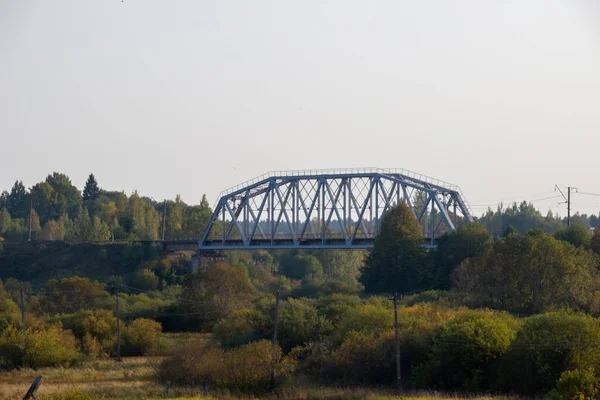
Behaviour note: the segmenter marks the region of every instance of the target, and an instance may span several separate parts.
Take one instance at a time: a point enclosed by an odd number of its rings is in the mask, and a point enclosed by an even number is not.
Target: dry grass
[[[165,387],[158,382],[154,367],[161,361],[161,357],[127,357],[120,363],[110,360],[84,362],[80,367],[68,368],[45,368],[38,370],[23,369],[18,371],[0,372],[0,399],[20,399],[25,394],[34,378],[39,375],[44,376],[44,380],[37,394],[39,399],[78,399],[82,400],[99,398],[116,399],[151,399],[166,398]],[[281,387],[276,393],[265,397],[266,400],[291,399],[315,400],[320,399],[390,400],[394,399],[435,400],[462,400],[468,398],[474,400],[519,400],[515,397],[491,396],[473,396],[455,395],[432,392],[420,392],[406,393],[400,397],[394,396],[392,391],[364,388],[343,388],[299,387],[290,385]],[[171,388],[168,398],[175,399],[234,399],[239,397],[226,392],[214,393],[210,397],[204,396],[201,388],[175,388]],[[250,400],[251,396],[244,398]]]

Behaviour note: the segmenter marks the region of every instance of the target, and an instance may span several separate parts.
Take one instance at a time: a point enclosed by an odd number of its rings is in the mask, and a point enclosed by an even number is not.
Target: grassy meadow
[[[205,394],[202,388],[171,387],[167,396],[164,384],[160,383],[155,369],[162,357],[126,357],[120,363],[113,360],[100,360],[85,362],[74,368],[44,368],[36,370],[24,369],[7,372],[0,372],[0,400],[21,399],[37,375],[43,375],[44,379],[37,394],[38,399],[118,399],[160,399],[164,398],[181,399],[231,399],[238,398],[251,399],[255,397],[241,396],[221,391]],[[435,400],[456,399],[491,400],[517,400],[517,397],[495,396],[469,396],[432,392],[415,392],[405,393],[400,397],[389,391],[370,388],[350,388],[316,387],[298,382],[284,385],[275,393],[264,397],[266,399],[397,399]]]

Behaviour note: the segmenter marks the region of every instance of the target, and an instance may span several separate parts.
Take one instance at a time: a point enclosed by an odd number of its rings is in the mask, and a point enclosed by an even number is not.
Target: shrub
[[[444,389],[462,389],[472,391],[486,390],[490,388],[490,382],[495,382],[496,373],[499,361],[508,349],[516,334],[516,323],[509,315],[497,313],[473,312],[464,316],[451,321],[441,328],[435,338],[431,351],[431,360],[420,369],[418,375],[418,381],[426,387],[438,387]]]
[[[70,331],[66,331],[57,326],[49,326],[41,330],[35,330],[29,329],[22,331],[13,326],[10,326],[0,334],[0,367],[9,369],[25,367],[36,368],[51,366],[66,366],[72,364],[77,360],[79,355],[77,351],[77,341]]]
[[[0,292],[0,332],[7,328],[9,325],[17,323],[20,319],[20,311],[18,306],[11,299],[7,298],[3,298]]]
[[[241,310],[235,311],[227,317],[218,322],[213,329],[212,333],[215,339],[219,341],[223,347],[234,347],[248,343],[259,338],[260,334],[255,331],[248,319],[251,310],[247,309],[243,309]]]
[[[96,310],[86,310],[71,314],[67,314],[61,315],[53,319],[60,321],[65,329],[71,330],[75,336],[80,342],[84,353],[93,356],[108,356],[114,351],[116,344],[116,319],[112,312],[107,310],[98,309]]]
[[[569,371],[564,371],[561,375],[556,385],[556,388],[549,393],[549,397],[553,400],[593,399],[595,399],[598,392],[598,382],[593,369],[576,369]]]
[[[152,270],[148,269],[142,269],[135,272],[132,277],[132,286],[144,290],[157,290],[159,283],[159,279]]]
[[[394,319],[393,310],[380,304],[365,304],[348,309],[346,313],[342,318],[341,326],[336,333],[341,340],[348,333],[352,331],[373,333],[377,334],[388,330],[393,327]]]
[[[349,384],[385,384],[393,382],[395,375],[395,344],[393,331],[389,331],[379,336],[362,332],[350,332],[341,345],[325,361],[320,373],[322,379],[336,381]]]
[[[516,337],[504,359],[503,366],[504,389],[512,390],[525,394],[545,393],[551,390],[564,371],[571,369],[589,369],[600,370],[600,324],[592,316],[563,312],[553,312],[528,318],[518,331]]]
[[[187,342],[174,350],[172,355],[162,362],[159,370],[162,378],[181,385],[201,385],[205,382],[209,382],[212,387],[232,390],[236,392],[257,394],[262,393],[270,389],[271,356],[271,342],[266,340],[244,345],[230,350],[224,350],[218,347],[213,343],[202,341]],[[276,372],[276,379],[280,381],[290,374],[295,367],[295,360],[288,358],[282,358],[280,349],[277,349],[278,365]]]
[[[124,340],[123,355],[143,355],[147,354],[151,351],[160,352],[164,350],[165,346],[161,336],[162,328],[161,324],[153,320],[141,318],[133,321],[124,329]]]

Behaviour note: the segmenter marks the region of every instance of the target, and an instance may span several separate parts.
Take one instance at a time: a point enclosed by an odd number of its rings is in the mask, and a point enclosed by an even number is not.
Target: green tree
[[[421,245],[423,240],[420,228],[412,212],[406,203],[402,202],[390,210],[383,219],[380,232],[376,238],[374,246],[368,254],[360,279],[368,293],[392,293],[397,292],[404,293],[422,289],[425,285],[425,279],[430,279],[428,263],[424,250]]]
[[[282,256],[279,262],[280,264],[280,272],[289,278],[301,280],[313,280],[320,281],[323,277],[323,268],[318,259],[314,256],[303,253],[295,252],[289,253]]]
[[[45,223],[40,233],[40,240],[64,240],[66,232],[64,222],[66,218],[62,217],[58,220],[50,220]]]
[[[547,393],[555,384],[563,372],[568,369],[578,369],[594,368],[597,372],[600,367],[600,324],[591,316],[561,312],[554,312],[535,316],[527,319],[519,330],[505,358],[502,376],[504,381],[504,390],[530,395]]]
[[[86,182],[83,192],[83,201],[92,201],[96,199],[100,194],[100,190],[98,184],[94,175],[90,174]]]
[[[49,220],[58,218],[58,217],[66,212],[66,203],[61,203],[58,198],[58,194],[50,184],[46,182],[40,182],[31,188],[30,193],[30,198],[34,208],[40,217],[42,222],[44,223]]]
[[[160,223],[159,214],[153,206],[139,196],[135,191],[129,199],[129,213],[132,223],[131,231],[138,240],[157,240]]]
[[[199,206],[189,206],[185,208],[184,217],[182,224],[182,235],[188,237],[201,237],[205,230],[212,214],[212,211],[205,195],[203,195],[201,202]],[[214,235],[221,235],[221,230],[220,225],[216,223],[211,232]]]
[[[189,313],[194,313],[200,318],[193,320],[199,322],[198,328],[211,328],[216,322],[225,317],[237,309],[246,307],[256,295],[256,290],[250,281],[246,270],[241,267],[236,267],[221,263],[209,265],[200,269],[194,274],[189,277],[184,286],[181,304],[182,311]]]
[[[26,229],[27,229],[31,228],[32,236],[32,238],[37,238],[38,233],[41,231],[40,220],[40,219],[35,209],[32,209],[30,213],[31,214],[27,216],[25,223],[26,221]],[[31,224],[30,222],[31,219]]]
[[[110,238],[110,230],[107,224],[103,221],[97,216],[94,216],[91,228],[91,233],[90,240],[95,241],[108,241]]]
[[[0,193],[0,209],[5,208],[7,207],[8,201],[9,192],[5,191],[5,190]]]
[[[529,314],[538,313],[551,308],[565,306],[596,312],[598,308],[595,293],[599,290],[598,261],[597,256],[581,248],[576,248],[565,242],[559,241],[542,232],[532,231],[525,235],[513,234],[494,243],[493,247],[487,250],[479,257],[465,260],[457,269],[454,277],[456,288],[476,303],[514,312]]]
[[[452,283],[451,276],[456,267],[466,259],[480,255],[488,248],[492,245],[493,241],[485,226],[477,223],[460,225],[454,232],[445,235],[438,241],[438,245],[434,255],[436,275],[436,287],[440,289],[450,289]]]
[[[87,310],[104,307],[110,299],[109,294],[104,289],[105,285],[96,281],[91,281],[86,278],[76,277],[64,278],[59,281],[53,279],[48,281],[43,285],[46,293],[40,300],[40,306],[42,311],[50,313],[64,313],[75,312],[87,309]],[[110,302],[111,307],[113,302]]]
[[[159,279],[152,270],[148,269],[142,269],[137,271],[133,274],[132,281],[132,285],[137,288],[144,290],[157,290],[159,283]]]
[[[508,315],[484,313],[478,312],[451,321],[441,329],[436,337],[431,350],[431,360],[419,373],[427,375],[427,386],[445,389],[460,389],[474,391],[490,390],[496,382],[499,364],[515,337],[518,325],[515,320]]]
[[[172,238],[176,238],[181,236],[181,232],[183,227],[184,215],[184,211],[187,205],[181,200],[181,196],[178,194],[176,197],[175,201],[169,201],[167,206],[166,227],[166,236]]]
[[[5,233],[7,232],[11,229],[12,225],[12,221],[11,216],[7,209],[3,207],[0,211],[0,235]]]
[[[93,229],[92,225],[87,209],[83,207],[80,207],[76,218],[73,222],[73,226],[69,235],[70,240],[81,241],[87,241],[92,240],[93,236]]]
[[[6,196],[6,207],[10,213],[13,218],[24,218],[28,214],[29,210],[29,202],[28,195],[22,181],[16,181],[11,189],[10,193]]]
[[[570,226],[561,228],[555,232],[554,237],[559,240],[565,241],[570,243],[576,247],[584,247],[588,248],[590,246],[591,236],[592,238],[591,230],[583,225],[579,224],[571,224]]]
[[[62,215],[66,210],[72,218],[77,213],[79,208],[82,203],[82,196],[79,190],[71,182],[67,175],[55,172],[51,175],[47,175],[46,182],[51,185],[57,194],[57,203],[59,211],[56,217]]]

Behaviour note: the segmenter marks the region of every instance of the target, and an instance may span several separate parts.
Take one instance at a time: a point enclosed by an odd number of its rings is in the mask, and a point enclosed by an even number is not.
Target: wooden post
[[[396,387],[398,394],[401,390],[401,365],[400,361],[401,361],[400,349],[399,332],[398,324],[397,301],[397,294],[395,294],[393,298],[394,310],[394,325],[395,331],[396,353],[396,373],[397,377],[396,378]]]
[[[276,293],[275,312],[274,330],[273,334],[272,345],[272,359],[271,382],[271,386],[274,387],[275,385],[275,376],[277,361],[277,337],[278,327],[279,311],[280,289],[278,289]]]
[[[117,353],[116,357],[117,361],[121,361],[121,337],[120,324],[119,303],[119,288],[117,288],[116,297],[116,311],[117,343]]]

